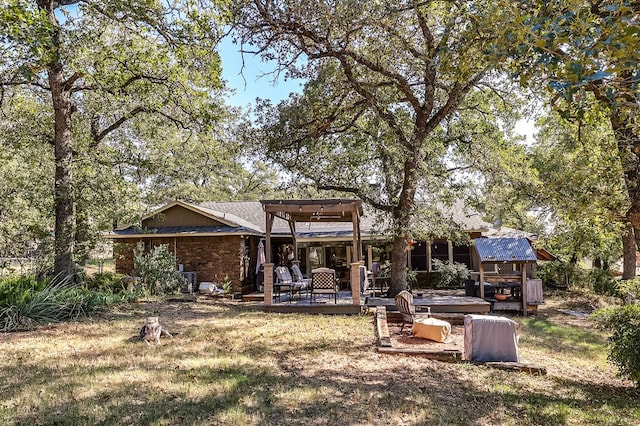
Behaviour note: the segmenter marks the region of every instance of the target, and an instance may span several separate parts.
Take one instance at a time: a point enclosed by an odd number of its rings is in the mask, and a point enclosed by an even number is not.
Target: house
[[[166,244],[175,256],[177,266],[182,272],[194,274],[196,282],[220,282],[227,277],[232,283],[233,291],[244,294],[256,290],[260,279],[260,270],[256,262],[260,241],[269,236],[270,248],[267,258],[277,265],[298,261],[303,272],[308,273],[316,267],[325,266],[335,269],[343,280],[348,280],[348,267],[360,255],[353,250],[361,251],[363,259],[370,268],[373,261],[384,261],[387,236],[377,230],[375,217],[359,207],[357,217],[359,233],[355,243],[353,220],[341,221],[340,206],[361,205],[361,200],[338,199],[334,200],[285,200],[189,203],[176,200],[143,217],[140,224],[127,226],[114,231],[108,237],[114,240],[114,252],[117,272],[127,274],[132,272],[135,247],[142,245],[146,251],[157,245]],[[456,244],[445,239],[436,239],[430,242],[420,241],[412,242],[407,261],[413,270],[430,272],[432,259],[450,260],[466,264],[471,269],[475,266],[470,246]],[[486,236],[491,230],[491,225],[481,219],[478,214],[458,203],[451,207],[450,216],[472,239]],[[293,227],[288,219],[297,215],[292,213],[269,216],[265,211],[277,203],[294,204],[298,210],[309,210],[310,215],[300,217]],[[326,221],[320,220],[326,205],[327,212],[332,205],[335,221],[325,215]],[[268,221],[273,224],[267,230]]]

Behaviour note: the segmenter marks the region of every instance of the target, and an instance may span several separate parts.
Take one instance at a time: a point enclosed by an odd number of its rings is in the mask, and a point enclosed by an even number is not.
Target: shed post
[[[521,266],[521,288],[523,311],[523,316],[527,316],[528,312],[527,307],[527,295],[526,280],[527,282],[526,275],[526,268],[527,264],[523,263]]]

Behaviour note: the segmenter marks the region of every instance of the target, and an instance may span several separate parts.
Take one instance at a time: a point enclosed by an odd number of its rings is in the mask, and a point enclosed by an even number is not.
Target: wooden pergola
[[[266,262],[271,264],[271,236],[274,220],[278,217],[288,222],[293,240],[294,252],[297,259],[297,253],[296,222],[310,223],[319,222],[351,222],[353,227],[353,252],[355,261],[362,261],[360,218],[363,214],[362,201],[357,199],[305,199],[293,200],[261,200],[266,216],[266,244],[265,248]]]

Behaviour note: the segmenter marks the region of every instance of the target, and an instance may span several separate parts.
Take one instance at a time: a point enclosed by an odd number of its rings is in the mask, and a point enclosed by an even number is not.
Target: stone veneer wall
[[[255,259],[250,259],[256,255],[251,253],[253,241],[237,236],[220,236],[218,237],[188,237],[143,239],[147,242],[144,248],[149,249],[149,240],[155,246],[163,244],[167,244],[171,253],[176,254],[178,264],[183,264],[185,272],[195,271],[197,275],[197,282],[222,282],[227,275],[231,281],[234,292],[248,292],[252,288],[255,274]],[[131,274],[133,267],[133,252],[140,239],[124,239],[115,241],[114,252],[116,263],[116,272],[124,274]],[[245,277],[245,263],[247,263],[247,273]],[[245,287],[243,291],[243,283]]]

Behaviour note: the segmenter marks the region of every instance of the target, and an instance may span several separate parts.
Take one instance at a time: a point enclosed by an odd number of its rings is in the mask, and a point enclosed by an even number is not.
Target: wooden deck
[[[394,299],[368,296],[363,298],[360,304],[353,304],[350,292],[340,291],[336,304],[332,298],[324,298],[311,304],[308,296],[300,298],[296,296],[290,300],[285,298],[270,305],[261,304],[264,312],[295,313],[340,314],[359,314],[370,308],[375,308],[383,305],[391,315],[397,310]],[[433,314],[465,314],[472,313],[485,314],[489,312],[491,304],[479,298],[462,296],[433,295],[429,297],[413,297],[417,312],[426,311],[429,306]],[[262,293],[243,294],[243,302],[262,302],[264,297]]]
[[[485,314],[489,312],[491,303],[479,298],[463,296],[433,296],[421,298],[414,297],[414,303],[417,311],[426,311],[429,306],[432,313],[464,313],[462,314],[472,313]],[[397,310],[394,300],[389,298],[383,298],[367,297],[364,304],[369,307],[373,307],[382,306],[386,307],[387,311],[393,311]]]
[[[336,304],[330,303],[309,305],[297,304],[293,303],[289,304],[281,304],[263,305],[261,309],[265,312],[280,313],[297,313],[316,314],[339,315],[357,315],[363,313],[363,306],[351,304]]]

